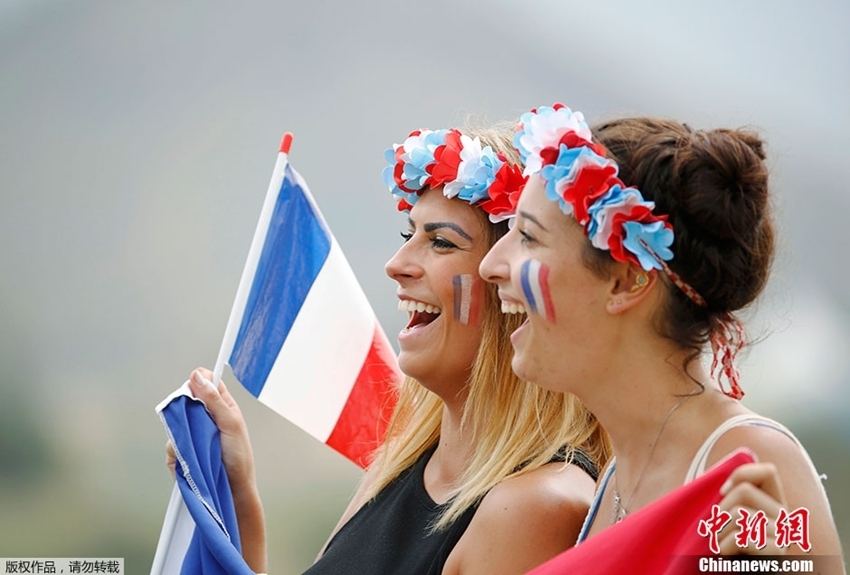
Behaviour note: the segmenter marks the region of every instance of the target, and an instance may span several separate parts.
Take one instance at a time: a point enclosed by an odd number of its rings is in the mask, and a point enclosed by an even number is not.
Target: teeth
[[[525,308],[522,304],[518,303],[514,303],[502,301],[501,304],[501,310],[503,314],[526,314],[527,312]]]
[[[412,312],[424,312],[434,314],[441,314],[441,309],[435,306],[421,302],[417,302],[412,300],[399,300],[398,307],[399,311]]]

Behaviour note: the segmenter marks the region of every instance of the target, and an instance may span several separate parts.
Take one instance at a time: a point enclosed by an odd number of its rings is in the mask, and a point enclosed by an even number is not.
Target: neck
[[[442,416],[439,443],[425,470],[425,487],[431,497],[438,503],[443,503],[449,499],[457,485],[464,468],[472,450],[471,433],[461,427],[461,421],[463,410],[463,402],[445,403]]]
[[[689,352],[673,350],[662,342],[645,342],[634,346],[623,346],[619,349],[632,349],[631,353],[619,354],[598,373],[593,386],[588,386],[579,396],[608,432],[617,460],[618,475],[623,479],[628,476],[637,476],[655,444],[664,442],[686,417],[681,415],[690,409],[701,389],[695,381],[704,382],[708,380],[697,360],[688,366],[690,377],[683,369],[683,361]],[[660,346],[667,349],[646,349]]]

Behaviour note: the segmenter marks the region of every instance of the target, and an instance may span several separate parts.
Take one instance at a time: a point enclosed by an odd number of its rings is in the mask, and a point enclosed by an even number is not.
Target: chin
[[[515,351],[511,366],[514,373],[521,379],[528,382],[536,384],[538,383],[534,379],[536,375],[533,370],[529,369],[528,363],[524,361],[522,355],[516,352]]]
[[[402,351],[398,357],[398,364],[400,369],[403,374],[420,382],[427,380],[431,377],[434,371],[434,367],[437,360],[430,360],[421,356],[421,354],[406,353]]]
[[[520,379],[546,389],[554,391],[564,391],[559,389],[558,382],[553,382],[545,381],[539,368],[539,362],[535,362],[532,358],[529,358],[520,353],[515,352],[512,362],[512,370]]]
[[[416,378],[417,366],[417,362],[402,350],[397,358],[399,368],[404,375]]]

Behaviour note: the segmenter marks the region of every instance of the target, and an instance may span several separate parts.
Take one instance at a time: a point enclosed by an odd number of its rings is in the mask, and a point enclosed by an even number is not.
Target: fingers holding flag
[[[204,368],[198,368],[192,372],[189,382],[190,389],[195,397],[203,402],[220,432],[222,452],[222,458],[234,495],[241,489],[255,490],[255,473],[253,453],[246,422],[237,403],[228,391],[224,382],[220,382],[217,389],[211,382],[212,372]]]
[[[786,502],[784,492],[776,466],[769,462],[744,464],[732,472],[720,491],[724,498],[721,502],[721,507],[749,504],[777,515],[780,507]]]
[[[219,382],[217,389],[212,382],[213,372],[204,368],[198,368],[192,372],[189,381],[189,387],[195,397],[203,402],[220,432],[222,459],[229,481],[241,537],[243,556],[250,566],[257,572],[265,571],[267,563],[266,540],[263,509],[257,486],[253,454],[246,422],[237,403],[228,391],[224,382]]]
[[[737,521],[730,521],[720,534],[719,543],[720,553],[726,555],[753,554],[782,555],[786,550],[777,546],[775,538],[770,536],[771,531],[776,524],[781,509],[786,506],[786,500],[777,468],[774,464],[767,462],[746,464],[739,467],[731,474],[719,491],[724,497],[719,505],[721,510],[729,513]]]
[[[213,373],[205,368],[196,368],[190,376],[190,387],[195,397],[203,401],[221,431],[230,430],[244,425],[244,419],[236,401],[229,393],[223,381],[220,381],[217,387],[212,384]]]
[[[176,481],[176,454],[171,440],[166,441],[166,465],[170,472],[172,477],[172,479]]]

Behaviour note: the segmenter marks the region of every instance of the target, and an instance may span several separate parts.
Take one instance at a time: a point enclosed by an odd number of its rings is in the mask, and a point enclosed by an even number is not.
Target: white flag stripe
[[[470,319],[470,312],[472,292],[472,276],[469,274],[463,274],[461,277],[461,290],[460,319],[462,324],[468,324]]]
[[[327,260],[309,292],[263,388],[258,397],[265,404],[324,443],[331,434],[360,371],[373,341],[376,320],[373,311],[335,239],[333,239]]]

